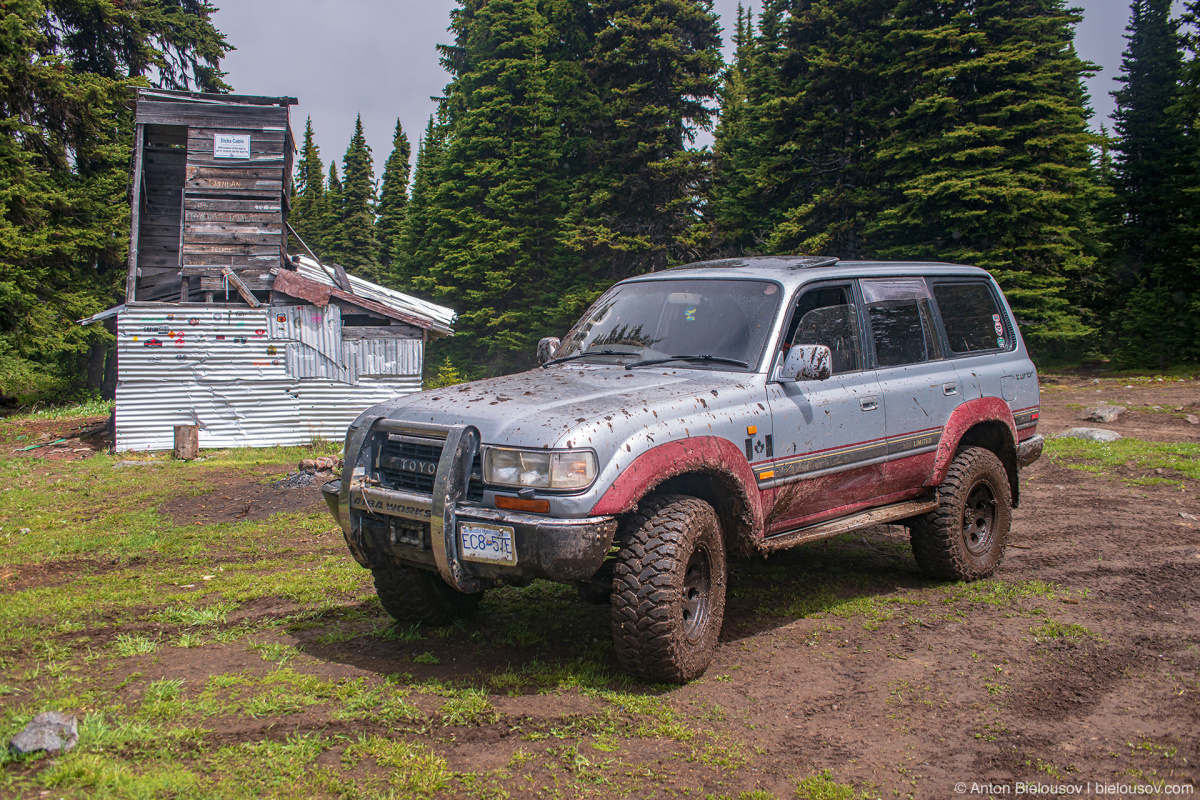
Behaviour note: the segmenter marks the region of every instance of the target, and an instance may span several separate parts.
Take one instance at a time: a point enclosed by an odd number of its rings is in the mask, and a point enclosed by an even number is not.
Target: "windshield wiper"
[[[587,351],[560,358],[552,359],[542,364],[543,368],[548,366],[573,360],[588,356],[601,355],[634,355],[634,353],[616,351],[609,349],[597,350]]]
[[[633,362],[624,366],[627,370],[641,366],[650,366],[680,360],[710,362],[736,365],[743,368],[748,368],[749,364],[744,361],[707,354],[684,355],[682,354]]]

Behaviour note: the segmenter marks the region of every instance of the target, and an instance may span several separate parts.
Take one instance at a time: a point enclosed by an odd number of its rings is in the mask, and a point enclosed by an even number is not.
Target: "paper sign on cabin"
[[[214,133],[214,158],[250,159],[250,134],[239,135]]]

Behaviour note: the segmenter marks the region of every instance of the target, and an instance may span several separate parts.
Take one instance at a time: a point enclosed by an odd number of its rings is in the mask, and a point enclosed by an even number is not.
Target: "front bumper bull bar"
[[[403,564],[436,570],[446,583],[462,592],[474,593],[498,582],[522,582],[538,577],[563,582],[587,580],[600,568],[611,546],[618,525],[613,517],[564,519],[460,505],[470,479],[470,468],[479,446],[479,433],[470,426],[443,427],[397,420],[378,419],[351,432],[347,438],[343,475],[350,479],[330,481],[321,488],[328,505],[339,522],[351,553],[363,567],[374,568]],[[434,482],[432,497],[370,485],[366,477],[372,469],[371,433],[395,433],[445,439]],[[462,521],[513,527],[516,565],[463,560],[457,526]],[[429,526],[429,547],[401,542],[362,523],[364,518],[380,519],[397,518]]]

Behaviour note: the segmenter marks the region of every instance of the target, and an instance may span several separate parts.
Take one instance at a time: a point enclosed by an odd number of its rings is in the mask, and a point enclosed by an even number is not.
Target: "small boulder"
[[[1120,434],[1114,431],[1097,428],[1073,428],[1063,432],[1058,435],[1059,438],[1076,438],[1089,441],[1102,442],[1110,442],[1118,440],[1122,438]]]
[[[1187,423],[1195,425],[1200,425],[1200,416],[1189,414],[1184,417],[1184,418]]]
[[[1126,410],[1124,407],[1112,405],[1103,405],[1094,407],[1087,408],[1082,418],[1082,420],[1105,423],[1111,423],[1117,421],[1121,413]]]
[[[311,473],[317,471],[317,462],[313,459],[303,459],[299,464],[299,469],[302,471]]]
[[[27,754],[43,750],[52,754],[69,751],[78,743],[78,729],[76,717],[57,712],[45,712],[38,715],[20,732],[9,741],[9,750],[17,755]]]

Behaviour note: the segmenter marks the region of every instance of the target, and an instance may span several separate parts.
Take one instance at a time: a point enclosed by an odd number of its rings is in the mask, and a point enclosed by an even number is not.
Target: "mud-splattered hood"
[[[754,393],[751,387],[759,376],[710,370],[651,367],[627,370],[622,367],[567,364],[404,396],[375,407],[368,415],[447,425],[468,424],[479,429],[483,443],[535,447],[595,447],[601,450],[614,449],[637,431],[650,433],[666,424],[675,428],[693,418],[702,429],[710,427],[704,420],[729,420],[719,412],[736,407],[741,414]],[[707,430],[696,430],[692,435],[703,435]]]

